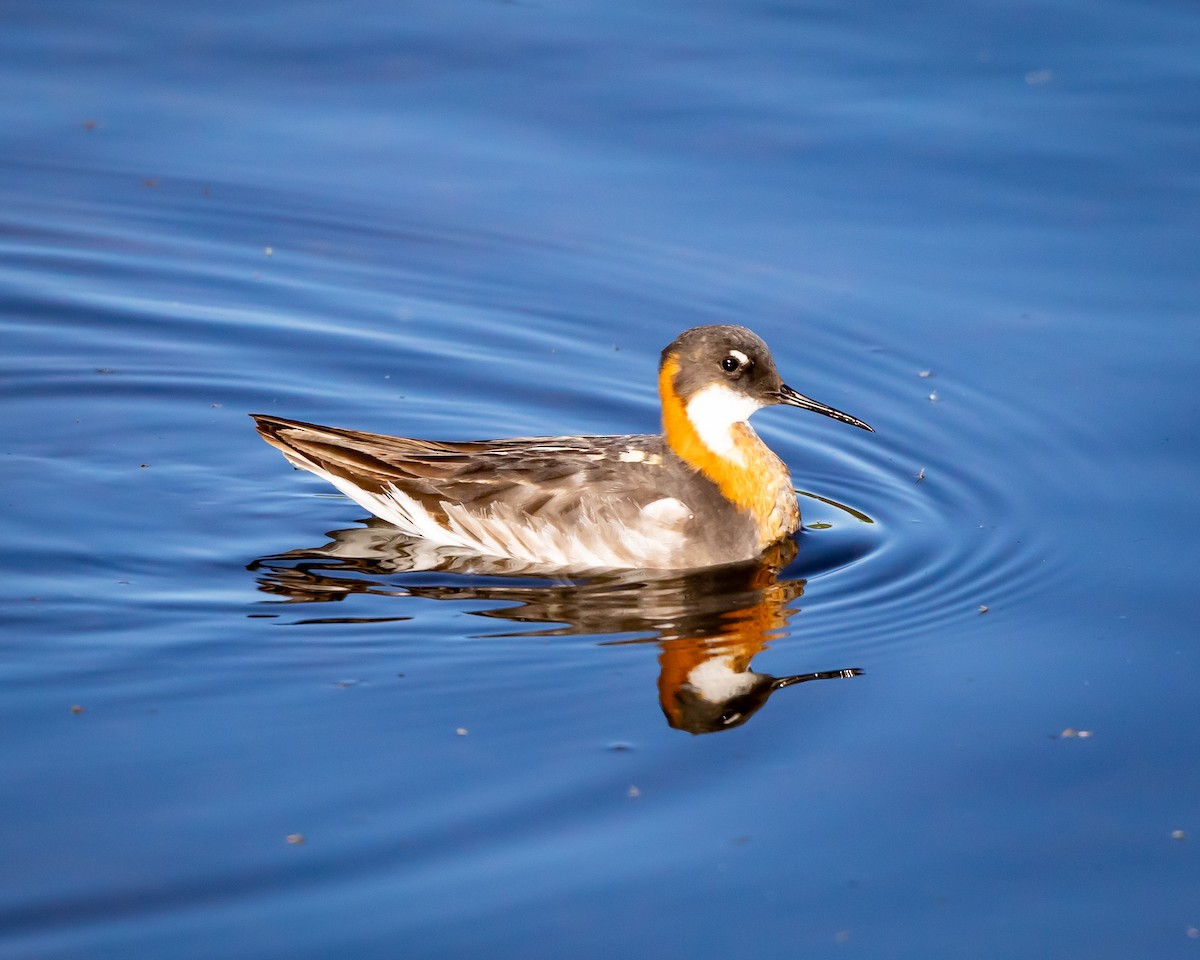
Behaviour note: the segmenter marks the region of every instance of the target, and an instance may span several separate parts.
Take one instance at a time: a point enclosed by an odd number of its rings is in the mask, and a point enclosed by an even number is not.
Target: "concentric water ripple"
[[[1018,397],[984,396],[942,369],[925,378],[908,344],[856,340],[856,320],[808,319],[785,303],[815,296],[807,281],[683,250],[638,246],[606,251],[483,234],[452,235],[411,224],[332,217],[326,212],[220,198],[223,191],[182,184],[164,199],[157,191],[127,192],[145,205],[76,200],[59,227],[46,211],[10,206],[1,242],[9,334],[25,341],[21,368],[5,370],[0,397],[8,406],[37,395],[41,414],[87,412],[87,437],[108,456],[116,445],[138,446],[119,410],[133,400],[149,405],[138,418],[158,435],[155,456],[189,461],[192,444],[224,448],[232,468],[253,473],[238,489],[259,502],[318,489],[262,456],[242,415],[253,407],[369,429],[451,438],[561,432],[637,432],[656,428],[653,370],[660,344],[692,323],[736,321],[756,327],[771,343],[785,378],[807,393],[872,421],[879,432],[864,436],[792,411],[770,411],[755,420],[764,436],[792,466],[807,526],[785,578],[804,580],[804,639],[866,654],[1052,586],[1053,546],[1040,538],[1028,490],[1055,478],[1035,475],[1015,489],[1003,467],[1039,437],[1078,435],[1077,424],[1046,429],[1046,411],[1023,410]],[[544,290],[505,284],[505,266],[522,257],[536,259]],[[293,528],[298,545],[317,540],[300,509]],[[173,228],[162,207],[192,225],[186,234]],[[205,234],[205,225],[221,224],[221,237]],[[227,363],[234,342],[238,365]]]

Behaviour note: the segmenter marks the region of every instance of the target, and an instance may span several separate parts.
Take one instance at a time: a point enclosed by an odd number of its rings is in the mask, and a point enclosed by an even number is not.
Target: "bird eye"
[[[728,356],[721,361],[721,365],[724,371],[728,373],[736,372],[740,368],[740,363],[738,359],[732,356]]]

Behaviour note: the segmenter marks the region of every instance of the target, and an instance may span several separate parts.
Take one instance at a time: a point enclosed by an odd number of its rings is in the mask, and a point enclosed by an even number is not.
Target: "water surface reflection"
[[[778,677],[752,670],[752,662],[787,625],[796,610],[793,602],[803,594],[805,580],[785,572],[798,551],[793,539],[777,544],[754,562],[657,577],[626,571],[579,578],[545,578],[527,564],[456,554],[422,540],[412,538],[379,521],[369,521],[366,527],[334,531],[325,546],[295,550],[257,560],[248,567],[258,574],[259,588],[289,603],[332,602],[363,594],[494,603],[488,609],[468,611],[473,615],[531,626],[502,636],[602,636],[601,645],[657,643],[659,648],[658,702],[670,726],[696,734],[730,729],[746,722],[780,689],[809,681],[860,676],[858,668],[823,669]],[[381,578],[418,572],[453,572],[453,583],[399,583]],[[348,617],[305,618],[302,623],[355,623],[368,618]],[[400,615],[385,620],[410,619]]]

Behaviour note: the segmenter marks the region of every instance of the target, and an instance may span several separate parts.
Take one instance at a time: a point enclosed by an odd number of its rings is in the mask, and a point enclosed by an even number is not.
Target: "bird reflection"
[[[465,556],[400,533],[385,522],[370,520],[365,527],[330,532],[331,541],[322,547],[296,550],[254,561],[248,568],[258,574],[259,589],[292,604],[339,601],[357,593],[453,600],[487,601],[496,605],[471,614],[539,628],[525,629],[502,635],[540,636],[642,634],[632,639],[602,641],[602,645],[659,644],[659,701],[670,727],[698,734],[730,729],[748,721],[778,689],[809,681],[853,677],[862,673],[853,667],[776,677],[752,670],[751,662],[787,624],[795,610],[790,604],[803,593],[804,580],[783,573],[798,551],[793,540],[774,545],[759,561],[666,576],[625,572],[568,578],[518,561]],[[448,582],[430,584],[378,579],[419,572],[455,574]],[[359,622],[364,618],[332,617],[304,622]]]

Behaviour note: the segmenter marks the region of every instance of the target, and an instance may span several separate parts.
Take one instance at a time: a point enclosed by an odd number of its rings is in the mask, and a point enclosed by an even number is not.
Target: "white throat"
[[[763,406],[761,402],[721,384],[713,384],[697,392],[686,405],[686,413],[699,438],[713,453],[726,459],[741,463],[743,458],[736,445],[732,430],[733,424],[746,422],[751,415]]]
[[[754,686],[756,675],[750,672],[739,672],[734,668],[732,655],[711,658],[693,668],[687,676],[688,683],[706,700],[711,703],[720,703],[747,692]]]

